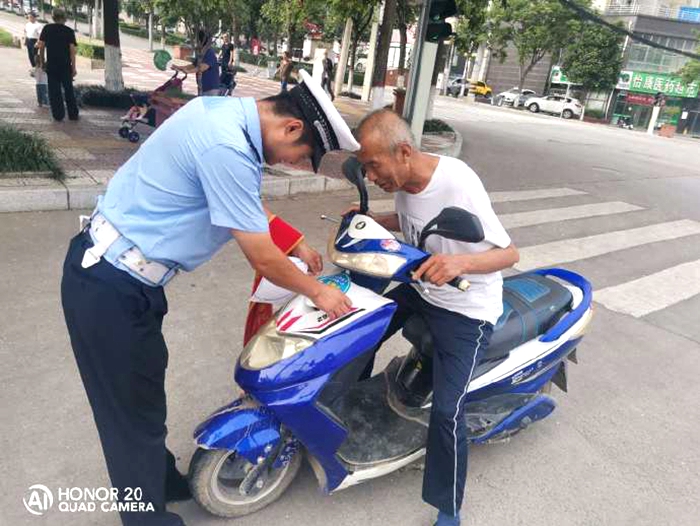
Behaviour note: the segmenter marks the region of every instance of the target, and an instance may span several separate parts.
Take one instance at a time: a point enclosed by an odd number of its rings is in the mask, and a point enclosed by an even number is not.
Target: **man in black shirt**
[[[50,105],[53,118],[57,121],[62,121],[65,115],[64,98],[70,120],[78,120],[78,109],[73,89],[73,79],[77,73],[76,68],[76,40],[74,31],[65,25],[66,17],[63,10],[55,9],[53,13],[54,24],[48,24],[43,28],[37,46],[40,50],[46,67]]]

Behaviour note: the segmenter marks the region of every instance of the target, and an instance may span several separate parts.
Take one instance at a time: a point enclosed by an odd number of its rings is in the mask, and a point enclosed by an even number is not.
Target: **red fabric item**
[[[272,239],[275,244],[285,255],[289,255],[304,238],[303,234],[277,216],[273,216],[269,222],[269,231]],[[263,325],[269,321],[273,314],[272,305],[265,303],[259,303],[251,301],[246,321],[244,335],[244,347],[258,331]],[[252,290],[254,292],[263,277],[256,273]]]

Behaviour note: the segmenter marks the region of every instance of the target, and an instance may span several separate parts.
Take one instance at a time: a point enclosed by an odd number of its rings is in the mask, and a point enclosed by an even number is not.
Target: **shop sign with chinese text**
[[[663,74],[631,71],[627,70],[620,73],[617,88],[631,91],[633,92],[655,94],[660,92],[670,97],[677,97],[694,98],[698,96],[699,85],[696,81],[689,84],[684,83],[679,77]]]

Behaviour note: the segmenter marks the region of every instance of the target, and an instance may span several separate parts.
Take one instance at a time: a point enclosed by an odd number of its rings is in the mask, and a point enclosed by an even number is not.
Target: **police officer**
[[[124,525],[182,525],[182,518],[165,510],[166,501],[188,498],[187,482],[175,467],[175,458],[166,447],[166,403],[164,384],[168,353],[161,329],[167,309],[164,287],[180,270],[191,271],[208,260],[233,237],[255,270],[273,283],[309,297],[317,307],[334,318],[348,311],[352,304],[344,294],[302,273],[272,242],[268,229],[268,216],[259,196],[264,161],[271,165],[280,162],[295,163],[309,156],[315,171],[325,152],[337,149],[357,150],[359,146],[322,88],[302,71],[302,83],[289,92],[258,101],[251,98],[195,98],[166,121],[116,173],[84,230],[72,239],[64,264],[62,302],[73,351],[91,405],[113,487],[124,497],[124,488],[140,488],[143,503],[155,510],[120,512]],[[319,255],[303,242],[291,253],[317,266]]]

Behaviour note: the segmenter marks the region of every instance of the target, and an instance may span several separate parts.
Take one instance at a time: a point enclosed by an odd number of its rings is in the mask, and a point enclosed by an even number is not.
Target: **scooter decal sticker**
[[[355,315],[365,311],[365,309],[352,309],[349,313],[341,317],[334,320],[328,320],[318,326],[298,331],[297,332],[305,334],[313,334],[317,335],[322,334],[327,331],[339,324],[347,320],[351,317]]]
[[[395,252],[399,251],[401,248],[401,246],[399,242],[395,240],[391,239],[385,239],[380,241],[380,246],[384,249],[388,251]]]
[[[302,317],[301,316],[297,316],[292,318],[286,323],[281,327],[277,330],[283,331],[287,330],[290,327],[298,320]]]
[[[321,277],[317,279],[322,283],[329,286],[336,288],[342,292],[346,294],[351,285],[351,281],[349,275],[344,273],[338,273],[338,274]]]

